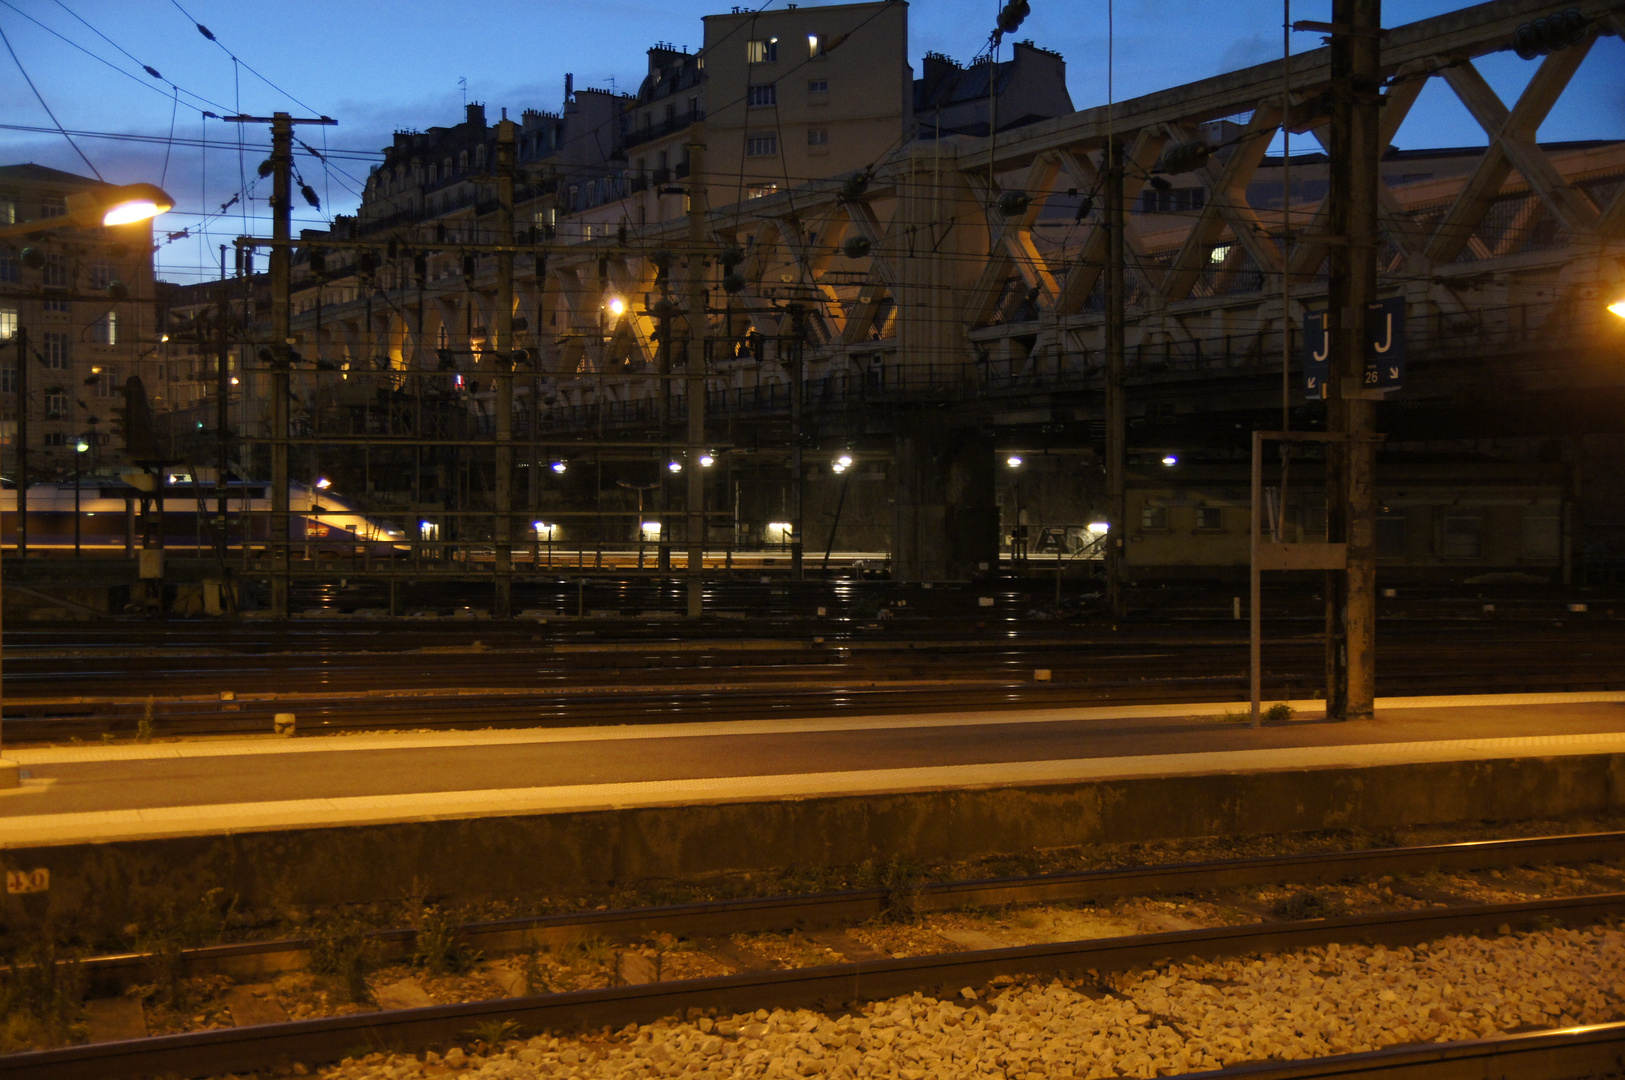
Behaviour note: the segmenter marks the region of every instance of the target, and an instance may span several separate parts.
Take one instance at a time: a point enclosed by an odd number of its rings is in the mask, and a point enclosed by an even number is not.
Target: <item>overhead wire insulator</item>
[[[275,167],[271,159],[267,158],[261,162],[257,169],[257,173],[260,178],[264,178],[270,176]]]
[[[1010,0],[998,14],[997,23],[998,29],[1001,34],[1009,34],[1017,30],[1024,20],[1031,13],[1030,3],[1026,0]]]
[[[301,186],[301,193],[310,206],[319,210],[321,205],[320,200],[317,193],[312,186],[304,182]]]
[[[856,236],[847,239],[842,246],[842,252],[848,259],[860,259],[868,255],[872,248],[872,244],[866,237]]]
[[[1578,10],[1570,9],[1521,24],[1514,32],[1511,46],[1521,59],[1530,60],[1576,44],[1583,40],[1588,28],[1588,20]]]
[[[727,274],[724,278],[722,284],[724,291],[730,294],[736,294],[744,290],[747,284],[746,276],[736,271]]]

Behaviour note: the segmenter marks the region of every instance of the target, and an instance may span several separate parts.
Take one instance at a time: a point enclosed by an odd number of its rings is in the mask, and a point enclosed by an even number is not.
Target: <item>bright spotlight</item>
[[[614,296],[608,300],[607,305],[608,309],[612,315],[618,317],[625,313],[626,307],[626,302],[622,297]]]
[[[850,467],[853,463],[853,457],[849,454],[842,454],[836,459],[836,463],[843,467]]]
[[[1092,534],[1099,535],[1109,532],[1109,523],[1102,521],[1090,522],[1087,526],[1088,531]]]
[[[1172,467],[1178,463],[1177,455],[1169,454],[1164,456],[1161,460],[1164,466]]]
[[[1619,317],[1625,318],[1625,298],[1622,298],[1608,305],[1607,310]]]
[[[315,486],[321,490],[327,490],[331,485],[331,481],[324,477],[317,480]]]
[[[1019,468],[1023,463],[1023,459],[1018,455],[1011,454],[1007,459],[1006,463],[1009,468]]]
[[[551,470],[557,474],[563,474],[567,468],[566,462],[562,460],[552,462]]]
[[[702,467],[707,468],[712,467],[715,462],[715,458],[710,454],[704,454],[699,458],[699,462]]]
[[[668,463],[668,470],[674,474],[682,471],[683,467],[680,462],[673,460]]]

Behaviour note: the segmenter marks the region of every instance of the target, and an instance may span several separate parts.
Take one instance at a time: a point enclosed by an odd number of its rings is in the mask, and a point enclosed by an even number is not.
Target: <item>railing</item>
[[[692,124],[705,118],[705,109],[694,109],[646,127],[636,128],[626,134],[625,145],[627,150],[684,129]]]

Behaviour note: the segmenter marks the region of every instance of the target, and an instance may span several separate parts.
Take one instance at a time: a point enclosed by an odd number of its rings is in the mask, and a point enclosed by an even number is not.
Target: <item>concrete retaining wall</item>
[[[50,869],[50,891],[42,896],[5,896],[0,942],[47,914],[93,938],[148,919],[167,905],[189,908],[208,890],[219,886],[250,910],[401,898],[416,894],[453,899],[604,895],[617,886],[727,872],[850,864],[895,858],[921,863],[1089,844],[1204,836],[1237,836],[1354,827],[1377,831],[1413,825],[1595,814],[1625,809],[1625,755],[1594,755],[1281,772],[1127,779],[1077,783],[418,822],[351,828],[313,829],[3,850],[0,859],[8,870]]]

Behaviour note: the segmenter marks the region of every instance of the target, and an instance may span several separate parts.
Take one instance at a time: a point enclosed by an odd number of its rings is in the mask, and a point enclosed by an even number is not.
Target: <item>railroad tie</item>
[[[147,1038],[149,1033],[143,1007],[137,998],[121,996],[114,998],[91,999],[85,1003],[89,1029],[87,1041],[91,1043],[109,1042]]]
[[[241,1027],[287,1022],[290,1017],[275,997],[274,990],[270,984],[250,984],[231,987],[226,996],[226,1001],[235,1025]]]

